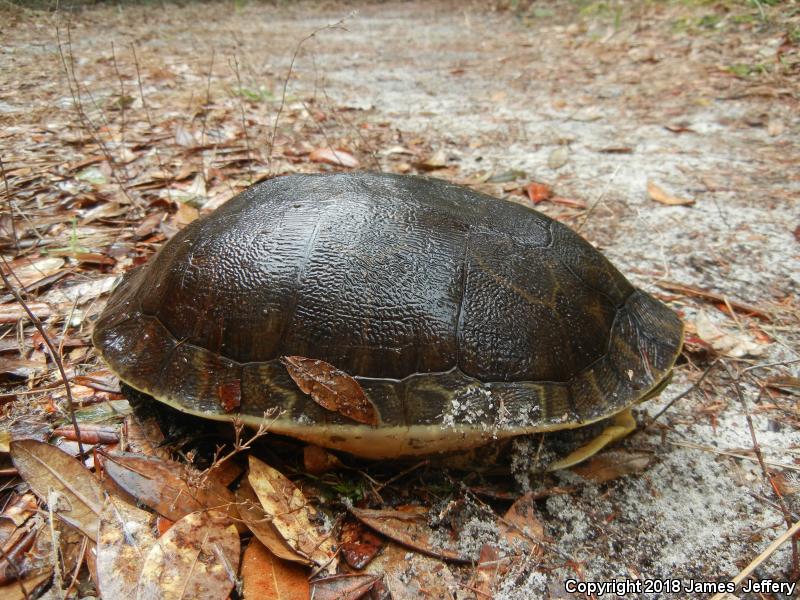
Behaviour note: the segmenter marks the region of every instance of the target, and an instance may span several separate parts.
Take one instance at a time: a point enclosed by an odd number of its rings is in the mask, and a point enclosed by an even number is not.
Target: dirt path
[[[91,253],[102,253],[114,239],[132,249],[142,216],[160,201],[189,201],[201,214],[268,171],[319,170],[308,151],[329,145],[352,153],[364,167],[407,172],[425,171],[521,201],[530,181],[548,184],[560,200],[542,202],[537,208],[578,228],[638,285],[670,302],[687,321],[690,363],[681,364],[665,396],[638,409],[640,424],[693,382],[711,361],[710,345],[741,358],[727,362],[741,377],[742,403],[723,368],[715,369],[702,387],[670,408],[657,424],[629,438],[623,446],[653,454],[655,462],[642,472],[597,486],[569,472],[555,475],[557,485],[578,487],[577,492],[540,501],[541,518],[559,556],[545,572],[528,566],[492,582],[499,598],[565,597],[564,580],[659,579],[729,580],[787,528],[773,487],[782,490],[791,521],[798,521],[800,452],[798,393],[798,333],[800,153],[800,20],[796,5],[678,3],[553,3],[518,13],[436,3],[379,4],[352,9],[338,5],[271,7],[237,3],[85,10],[71,22],[72,56],[59,56],[55,27],[66,41],[64,16],[14,13],[5,29],[0,65],[0,148],[19,209],[42,221],[50,208],[68,203],[81,228],[51,227],[47,234],[63,245],[77,232]],[[759,577],[787,580],[793,559],[787,543],[755,571]],[[91,193],[121,207],[141,207],[86,222]],[[751,414],[754,432],[774,483],[767,480],[754,455],[746,414]],[[297,53],[274,140],[272,126],[283,95],[282,85],[299,42],[311,34]],[[62,60],[74,68],[84,115],[79,119]],[[195,215],[174,211],[165,221],[165,236]],[[82,281],[103,275],[89,262],[77,262]],[[121,251],[112,271],[121,271],[139,260]],[[649,182],[687,205],[665,205]],[[651,597],[708,597],[683,591]],[[747,367],[790,361],[794,363],[742,372]],[[730,314],[724,302],[753,306]],[[471,597],[469,587],[459,587],[458,597]]]

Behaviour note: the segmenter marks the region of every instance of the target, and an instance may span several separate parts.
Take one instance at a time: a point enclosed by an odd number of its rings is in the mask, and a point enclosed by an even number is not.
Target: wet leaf
[[[320,566],[328,564],[332,567],[335,561],[331,560],[335,553],[331,539],[314,524],[318,521],[318,512],[305,498],[300,490],[289,480],[278,471],[250,454],[250,470],[248,479],[265,512],[272,520],[272,524],[284,540],[297,552]]]
[[[348,152],[341,150],[336,150],[329,148],[319,148],[310,152],[309,159],[314,162],[324,163],[352,168],[358,167],[360,163],[353,155]]]
[[[537,204],[552,197],[552,189],[546,184],[536,182],[532,182],[525,188],[528,198],[535,204]]]
[[[235,584],[239,561],[239,537],[235,527],[227,524],[227,519],[216,518],[212,512],[200,512],[190,514],[176,522],[151,548],[145,559],[136,590],[136,600],[182,600],[198,598],[205,600],[225,600]]]
[[[584,478],[599,483],[604,483],[631,474],[642,472],[652,463],[654,458],[651,453],[629,450],[610,450],[594,456],[583,463],[572,468],[572,471]]]
[[[312,596],[314,600],[357,600],[361,598],[373,588],[380,578],[380,576],[372,574],[340,574],[327,577],[313,581],[311,585],[312,589]]]
[[[109,496],[105,502],[101,516],[97,548],[96,568],[98,588],[103,598],[125,598],[136,588],[145,559],[158,539],[153,532],[153,515]]]
[[[239,513],[242,519],[249,529],[262,543],[268,549],[279,558],[307,565],[314,564],[306,557],[296,552],[286,541],[274,526],[270,517],[266,514],[248,480],[244,479],[236,493]]]
[[[350,509],[354,516],[377,531],[390,538],[417,551],[437,557],[457,561],[469,560],[461,555],[453,541],[439,539],[443,536],[437,536],[428,524],[428,510],[419,508],[413,511],[360,509],[355,507]]]
[[[692,199],[681,198],[669,194],[652,181],[648,181],[647,188],[648,193],[651,199],[660,203],[668,205],[691,205],[696,202]]]
[[[273,554],[257,539],[252,539],[245,552],[243,558],[241,575],[243,582],[243,590],[244,600],[308,600],[310,596],[310,588],[306,569],[294,564],[280,560]]]
[[[741,331],[734,332],[726,331],[711,321],[705,311],[699,311],[695,320],[695,324],[697,336],[712,347],[718,353],[736,358],[747,356],[759,356],[766,351],[766,346],[758,344],[748,335]]]
[[[154,457],[125,453],[104,454],[104,467],[108,476],[127,493],[165,517],[176,521],[192,512],[210,509],[218,510],[235,519],[239,516],[235,504],[235,497],[232,492],[211,478],[203,479],[199,474],[183,464]]]
[[[66,453],[51,445],[34,440],[15,440],[10,443],[11,457],[16,468],[37,496],[47,504],[53,493],[58,495],[57,505],[51,507],[65,522],[78,529],[93,540],[97,539],[99,521],[104,501],[102,487],[94,475],[79,462]]]
[[[339,547],[341,553],[348,565],[357,570],[363,569],[384,546],[384,540],[359,521],[349,520],[342,525]]]
[[[378,422],[378,413],[356,379],[325,361],[297,356],[285,356],[280,359],[290,376],[304,393],[309,394],[319,405],[328,410],[340,413],[344,416],[360,423],[376,426]]]

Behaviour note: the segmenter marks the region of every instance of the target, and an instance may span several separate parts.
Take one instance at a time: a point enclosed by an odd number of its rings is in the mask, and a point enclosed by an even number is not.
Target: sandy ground
[[[474,4],[388,3],[353,7],[337,4],[272,6],[237,3],[86,10],[74,18],[71,32],[79,79],[100,103],[119,92],[110,57],[112,40],[131,95],[137,96],[130,47],[135,42],[157,128],[174,136],[174,123],[198,124],[194,107],[205,97],[207,84],[217,97],[227,97],[238,83],[263,99],[246,104],[247,136],[238,135],[265,171],[271,128],[293,54],[302,40],[287,87],[285,129],[278,130],[278,143],[302,145],[303,126],[335,147],[348,148],[366,167],[405,171],[426,160],[438,170],[431,174],[471,184],[498,195],[512,195],[531,180],[550,184],[558,196],[585,203],[587,210],[546,202],[538,207],[578,228],[637,285],[670,302],[687,322],[691,349],[663,397],[637,409],[640,424],[693,383],[710,363],[708,320],[756,355],[726,361],[741,376],[742,403],[723,368],[714,369],[702,387],[673,405],[658,422],[624,441],[624,447],[652,452],[657,459],[645,471],[597,486],[568,471],[546,480],[532,476],[529,486],[576,485],[579,491],[539,501],[540,518],[559,553],[548,570],[526,569],[495,583],[496,598],[566,597],[564,580],[661,579],[728,581],[787,528],[775,491],[755,458],[747,413],[770,474],[779,479],[790,521],[798,521],[800,453],[796,382],[769,387],[770,378],[798,376],[798,292],[800,273],[797,206],[800,195],[800,125],[797,41],[787,45],[787,31],[799,27],[786,2],[785,13],[769,12],[766,23],[752,5],[711,6],[699,3],[556,3],[519,12],[488,10]],[[2,153],[33,164],[54,153],[24,144],[26,126],[46,137],[67,120],[72,103],[58,55],[52,15],[20,15],[3,33],[0,115],[6,129]],[[659,284],[689,286],[757,307],[769,320],[741,311],[732,316],[712,303]],[[793,558],[788,543],[757,568],[756,577],[788,581]],[[647,192],[649,180],[676,197],[694,200],[691,206],[670,206],[654,201]],[[516,183],[493,183],[490,177],[518,170]],[[274,171],[293,163],[286,151],[270,165]],[[645,595],[662,598],[709,597],[681,592]],[[223,185],[207,197],[231,195]],[[303,163],[293,169],[318,170],[320,165]],[[787,363],[743,372],[749,366]],[[457,597],[471,597],[469,589],[459,588]],[[181,168],[170,154],[168,168]]]

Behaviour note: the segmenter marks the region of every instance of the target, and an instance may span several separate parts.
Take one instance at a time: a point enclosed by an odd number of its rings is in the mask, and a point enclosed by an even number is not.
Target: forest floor
[[[108,374],[91,349],[90,330],[117,275],[145,261],[167,238],[253,182],[277,174],[360,168],[433,175],[535,207],[573,227],[604,252],[632,282],[669,304],[686,321],[686,346],[671,384],[660,398],[636,407],[639,430],[587,468],[542,476],[520,473],[501,490],[483,482],[411,495],[445,514],[454,503],[471,506],[468,518],[454,520],[460,551],[472,564],[446,562],[404,549],[368,568],[387,573],[382,585],[393,597],[508,598],[568,598],[565,581],[639,580],[654,587],[644,598],[702,598],[711,594],[668,588],[652,580],[729,582],[800,519],[800,33],[800,3],[759,1],[559,2],[491,6],[480,3],[206,3],[97,6],[68,13],[0,6],[0,150],[4,271],[28,291],[27,303],[59,345],[77,404],[121,398],[96,383]],[[4,384],[1,450],[24,423],[39,433],[68,414],[65,392],[42,339],[11,294],[4,292],[0,312],[0,375]],[[532,491],[528,525],[539,527],[537,548],[507,559],[486,550],[505,532],[497,519],[518,495]],[[763,556],[749,578],[798,581],[797,537]],[[427,467],[411,471],[392,483],[414,491],[425,488]],[[6,489],[20,483],[5,453]],[[739,598],[785,598],[781,593],[735,593]],[[337,487],[344,496],[366,480]],[[382,508],[368,493],[365,507]]]

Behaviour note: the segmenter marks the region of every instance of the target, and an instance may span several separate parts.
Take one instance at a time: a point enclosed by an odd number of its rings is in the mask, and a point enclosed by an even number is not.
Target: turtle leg
[[[571,467],[589,458],[594,455],[606,446],[627,436],[636,429],[636,423],[630,407],[614,416],[600,434],[585,445],[575,450],[565,457],[550,464],[546,470],[553,471]]]

